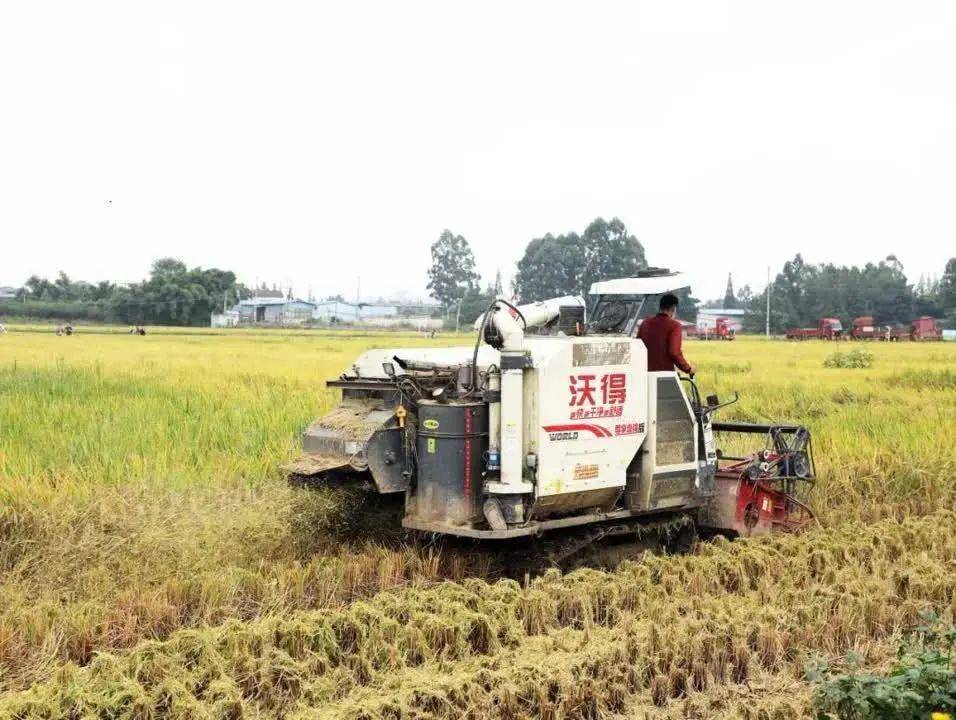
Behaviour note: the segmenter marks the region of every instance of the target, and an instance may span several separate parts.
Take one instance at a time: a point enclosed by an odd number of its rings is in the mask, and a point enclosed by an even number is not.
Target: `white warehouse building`
[[[372,319],[397,317],[398,313],[397,305],[379,305],[362,303],[358,304],[330,300],[316,303],[313,313],[313,319],[329,322],[337,322],[350,324],[368,321]]]
[[[292,299],[265,297],[257,297],[240,301],[235,309],[238,313],[240,324],[273,324],[278,325],[301,324],[311,320],[315,307],[314,303],[298,299]]]

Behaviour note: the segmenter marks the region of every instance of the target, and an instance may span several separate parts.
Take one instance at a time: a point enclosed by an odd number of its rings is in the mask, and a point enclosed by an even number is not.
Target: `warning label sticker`
[[[630,353],[630,342],[609,341],[608,342],[576,343],[572,349],[572,362],[574,367],[585,367],[611,365],[620,365],[629,364],[631,360]]]

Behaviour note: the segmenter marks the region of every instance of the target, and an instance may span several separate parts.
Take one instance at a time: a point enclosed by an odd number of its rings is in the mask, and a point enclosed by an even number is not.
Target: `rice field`
[[[290,488],[277,466],[295,455],[298,432],[337,400],[323,385],[366,348],[457,343],[454,337],[338,332],[152,332],[145,337],[84,332],[69,338],[15,327],[0,339],[0,718],[564,718],[805,717],[812,690],[802,677],[805,663],[818,656],[838,664],[851,649],[876,669],[892,659],[898,638],[927,606],[951,616],[956,608],[956,344],[867,344],[875,359],[871,369],[824,368],[830,342],[785,343],[743,338],[731,343],[686,342],[703,391],[742,395],[725,418],[800,421],[812,428],[819,480],[812,499],[820,525],[802,536],[704,544],[691,556],[639,558],[612,572],[583,569],[562,577],[555,572],[522,585],[494,578],[479,561],[403,545],[347,523],[349,501],[338,494]]]

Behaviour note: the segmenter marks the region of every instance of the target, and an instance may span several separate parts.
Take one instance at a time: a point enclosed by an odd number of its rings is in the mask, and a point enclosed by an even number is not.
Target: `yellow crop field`
[[[819,480],[811,497],[820,522],[803,535],[706,542],[686,556],[644,556],[611,571],[552,572],[523,584],[498,579],[478,558],[409,545],[363,526],[343,528],[352,501],[338,493],[289,487],[277,466],[297,454],[297,437],[306,424],[338,400],[323,384],[369,347],[470,343],[471,337],[339,332],[151,332],[146,337],[87,332],[64,338],[38,328],[14,327],[0,338],[0,718],[351,718],[355,720],[466,718],[799,718],[809,713],[811,687],[804,679],[804,664],[819,656],[839,665],[851,650],[871,669],[891,661],[899,638],[928,607],[951,619],[956,607],[956,343],[866,343],[875,360],[869,369],[827,368],[823,361],[842,343],[765,341],[686,342],[703,392],[742,396],[724,418],[800,422],[812,429]]]

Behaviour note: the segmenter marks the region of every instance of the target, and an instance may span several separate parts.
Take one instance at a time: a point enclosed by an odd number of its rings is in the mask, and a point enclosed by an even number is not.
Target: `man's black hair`
[[[677,308],[679,304],[679,300],[676,295],[669,293],[664,295],[660,298],[659,307],[662,312],[669,310],[672,308]]]

